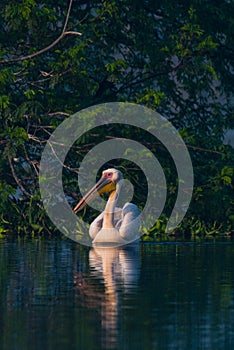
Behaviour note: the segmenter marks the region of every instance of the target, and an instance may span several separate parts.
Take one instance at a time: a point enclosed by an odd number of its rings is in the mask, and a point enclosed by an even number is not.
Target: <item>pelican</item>
[[[134,241],[139,238],[140,212],[136,205],[128,202],[121,208],[116,207],[116,203],[121,189],[121,185],[123,177],[122,172],[113,168],[104,170],[100,179],[97,183],[78,203],[73,210],[74,213],[81,211],[84,207],[90,203],[96,198],[103,193],[109,193],[109,197],[104,210],[90,225],[89,233],[93,244],[100,244],[123,245]]]

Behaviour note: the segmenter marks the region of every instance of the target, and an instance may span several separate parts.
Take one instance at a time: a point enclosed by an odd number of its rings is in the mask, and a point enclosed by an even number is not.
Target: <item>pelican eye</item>
[[[113,174],[114,173],[107,173],[107,177],[111,177]]]

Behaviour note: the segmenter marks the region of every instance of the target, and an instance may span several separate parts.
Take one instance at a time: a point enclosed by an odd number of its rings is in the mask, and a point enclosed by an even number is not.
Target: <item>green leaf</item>
[[[9,107],[10,103],[10,96],[5,95],[1,95],[0,98],[0,108],[3,110],[5,110]]]
[[[25,91],[24,94],[27,98],[28,99],[32,99],[35,95],[36,94],[34,90],[32,89]]]

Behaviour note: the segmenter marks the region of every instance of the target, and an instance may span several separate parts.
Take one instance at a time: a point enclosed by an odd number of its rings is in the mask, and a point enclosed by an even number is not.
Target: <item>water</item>
[[[92,249],[78,245],[70,240],[19,240],[0,240],[0,349],[5,350],[52,349],[60,350],[73,349],[81,350],[116,349],[158,349],[194,350],[201,349],[234,349],[234,246],[233,242],[205,243],[155,243],[117,249]]]

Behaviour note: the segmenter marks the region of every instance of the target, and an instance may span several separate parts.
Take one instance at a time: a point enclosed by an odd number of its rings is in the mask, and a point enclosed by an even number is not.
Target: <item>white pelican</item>
[[[89,231],[90,236],[92,239],[93,244],[103,244],[120,245],[129,243],[139,238],[139,228],[141,220],[140,217],[140,212],[137,206],[131,203],[126,203],[122,209],[115,206],[120,192],[123,177],[121,172],[113,168],[103,171],[101,179],[97,183],[79,202],[74,208],[72,212],[76,213],[83,209],[89,203],[103,193],[110,193],[106,206],[103,212],[91,223]]]

